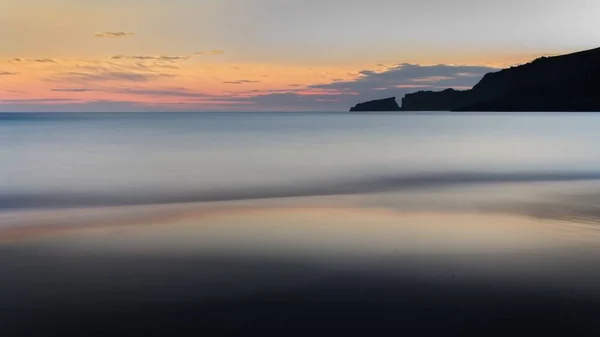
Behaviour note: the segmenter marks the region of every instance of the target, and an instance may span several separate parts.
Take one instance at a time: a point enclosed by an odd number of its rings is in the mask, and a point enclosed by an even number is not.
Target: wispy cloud
[[[52,59],[48,59],[47,58],[43,59],[31,59],[31,61],[39,63],[58,63],[54,60]]]
[[[166,62],[168,63],[157,61],[153,61],[149,62],[145,61],[140,61],[135,63],[124,66],[128,69],[143,71],[154,72],[158,71],[158,68],[169,69],[181,69],[181,67],[174,62]]]
[[[24,100],[19,102],[9,103],[3,103],[0,100],[0,111],[13,112],[99,112],[116,111],[143,112],[154,111],[158,112],[171,111],[200,111],[204,109],[210,109],[211,111],[222,110],[238,110],[240,105],[245,105],[252,104],[252,102],[219,100],[212,100],[200,101],[184,104],[162,103],[154,103],[150,104],[142,102],[123,100],[101,100],[85,101],[77,100],[53,103],[40,101],[33,101],[27,102]]]
[[[228,84],[243,84],[256,83],[260,83],[260,81],[248,80],[238,80],[234,81],[226,81],[221,83]]]
[[[94,90],[83,88],[54,88],[50,90],[54,92],[87,92],[92,91]]]
[[[219,97],[211,94],[196,91],[192,91],[184,88],[168,88],[162,89],[140,88],[104,88],[99,91],[107,92],[123,94],[128,94],[144,96],[163,97],[173,97],[190,98],[213,97]]]
[[[458,74],[454,74],[455,77],[449,76],[430,76],[418,78],[414,78],[410,80],[413,82],[417,82],[422,83],[422,82],[429,83],[437,83],[443,81],[452,80],[459,76]]]
[[[14,64],[31,63],[52,63],[54,64],[59,63],[56,60],[48,58],[13,58],[9,60],[9,62]]]
[[[49,79],[52,81],[63,81],[90,82],[117,81],[146,82],[161,78],[175,77],[177,75],[158,73],[142,73],[119,71],[104,71],[95,73],[73,72],[69,72],[60,74],[56,77]]]
[[[116,60],[125,60],[148,61],[157,61],[172,62],[185,60],[189,60],[191,58],[188,56],[166,56],[162,55],[158,56],[134,55],[135,56],[121,55],[110,56],[111,59]]]
[[[225,51],[221,50],[213,50],[209,51],[203,51],[192,53],[195,55],[204,56],[208,56],[221,55],[225,53]]]
[[[351,92],[367,93],[374,89],[415,88],[422,88],[425,84],[432,88],[447,87],[469,87],[474,85],[486,73],[497,70],[495,68],[479,66],[473,66],[437,65],[399,64],[384,71],[363,70],[359,72],[359,76],[352,80],[346,81],[335,81],[331,83],[312,85],[311,88],[326,89],[333,89],[347,92]]]
[[[61,103],[68,102],[73,102],[78,100],[73,99],[69,99],[49,98],[41,98],[39,99],[4,99],[0,100],[0,103],[19,104],[25,104],[38,103],[36,104],[45,103],[52,103],[57,102]]]
[[[120,38],[134,35],[133,33],[127,32],[105,32],[101,33],[95,34],[96,37],[101,38]]]
[[[128,59],[133,60],[153,60],[157,58],[153,56],[132,56],[118,55],[114,55],[116,56],[112,56],[109,58],[116,60]]]
[[[14,72],[0,71],[0,76],[14,76],[19,74]]]

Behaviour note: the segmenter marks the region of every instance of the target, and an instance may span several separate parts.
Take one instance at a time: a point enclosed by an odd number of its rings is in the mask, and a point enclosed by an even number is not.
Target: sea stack
[[[351,112],[358,112],[362,111],[366,112],[389,111],[402,111],[396,101],[395,97],[385,98],[387,99],[374,100],[358,104],[350,109]]]

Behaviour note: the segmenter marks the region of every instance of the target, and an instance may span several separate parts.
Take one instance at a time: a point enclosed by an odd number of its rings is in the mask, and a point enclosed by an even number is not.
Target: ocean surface
[[[373,192],[426,185],[495,181],[575,180],[600,178],[600,151],[596,148],[600,142],[600,114],[451,115],[435,114],[263,113],[113,113],[109,114],[1,114],[0,122],[0,208],[91,206],[109,204],[135,204],[200,201]]]
[[[580,113],[465,114],[327,113],[217,113],[0,114],[0,336],[12,336],[293,335],[489,335],[600,335],[600,226],[600,114]]]

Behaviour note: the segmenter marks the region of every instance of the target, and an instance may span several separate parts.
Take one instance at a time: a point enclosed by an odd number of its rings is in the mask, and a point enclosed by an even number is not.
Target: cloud
[[[223,50],[214,50],[210,51],[202,52],[197,52],[193,53],[194,55],[205,56],[210,56],[221,55],[225,53]]]
[[[133,33],[125,32],[105,32],[101,33],[95,34],[96,37],[101,38],[120,38],[134,35]]]
[[[55,89],[51,89],[51,91],[56,92],[87,92],[92,91],[94,90],[83,88],[53,88]]]
[[[0,71],[0,76],[14,76],[19,74],[14,72]]]
[[[59,63],[54,59],[44,58],[13,58],[8,60],[8,62],[15,64],[30,63],[50,63],[55,64]]]
[[[49,102],[30,100],[22,100],[19,102],[4,103],[0,104],[0,111],[5,112],[96,112],[119,111],[140,112],[153,110],[152,108],[136,102],[118,101],[108,101],[100,100],[88,102],[84,102],[76,100],[68,101],[69,100]]]
[[[236,101],[230,101],[214,99],[201,102],[195,102],[183,104],[173,103],[148,103],[125,100],[97,100],[89,101],[73,100],[55,101],[33,100],[24,100],[4,104],[0,100],[0,112],[103,112],[117,111],[122,112],[147,112],[151,111],[155,112],[174,111],[196,111],[209,110],[213,111],[222,110],[239,110],[240,105],[250,104],[252,102]]]
[[[177,76],[158,65],[178,65],[173,61],[160,60],[181,60],[183,56],[117,55],[107,60],[75,60],[78,62],[59,62],[61,72],[45,79],[50,82],[55,82],[49,90],[56,92],[74,93],[90,91],[116,94],[113,96],[134,100],[139,98],[139,102],[130,102],[123,105],[96,102],[92,104],[81,104],[82,100],[64,103],[77,105],[80,111],[96,110],[102,107],[106,109],[120,107],[124,110],[131,111],[154,109],[159,110],[212,110],[218,105],[218,109],[281,110],[296,110],[345,111],[357,103],[368,100],[394,96],[400,101],[403,95],[420,90],[441,90],[449,87],[464,89],[472,87],[485,74],[498,69],[483,66],[398,64],[381,69],[377,68],[355,72],[352,79],[330,79],[323,83],[310,85],[293,83],[274,89],[249,90],[257,88],[249,84],[260,82],[257,77],[226,81],[221,83],[232,84],[225,91],[209,90],[205,92],[178,87],[169,87],[160,80]],[[6,110],[10,108],[5,101],[2,109]],[[132,62],[117,62],[126,59]],[[31,109],[37,104],[33,101]],[[20,110],[26,109],[22,104]],[[57,108],[55,103],[52,109]]]
[[[0,103],[21,104],[30,104],[34,103],[38,104],[43,103],[66,102],[73,102],[78,100],[73,99],[69,99],[47,98],[41,98],[39,99],[4,99],[0,100]]]
[[[473,73],[465,72],[463,73],[456,73],[456,76],[465,77],[479,77],[482,75],[478,73]]]
[[[156,72],[156,68],[171,69],[181,69],[181,67],[174,63],[169,62],[171,63],[156,62],[148,63],[144,61],[140,62],[137,62],[133,64],[125,65],[121,65],[125,68],[133,70]]]
[[[253,109],[278,110],[330,110],[345,111],[357,103],[368,100],[394,96],[399,100],[406,94],[420,90],[440,90],[450,87],[460,89],[470,88],[480,80],[486,73],[497,70],[496,68],[477,66],[436,65],[426,66],[414,64],[399,64],[382,71],[364,70],[357,73],[355,79],[340,81],[336,79],[325,83],[306,86],[306,88],[291,88],[287,90],[253,91],[248,92],[241,97],[233,97],[229,100],[243,100],[253,102]],[[288,85],[288,87],[294,87],[299,85]]]
[[[151,88],[106,88],[98,91],[115,93],[139,95],[143,96],[166,97],[196,98],[207,97],[219,97],[214,95],[209,94],[195,91],[191,91],[187,89],[183,88],[149,89]]]
[[[30,61],[40,63],[58,63],[54,60],[52,59],[30,59]]]
[[[413,82],[423,83],[421,82],[429,83],[438,83],[442,81],[451,80],[455,79],[453,78],[455,77],[445,76],[427,76],[429,77],[416,78],[412,79],[412,83]],[[457,74],[455,74],[455,76],[460,76]]]
[[[241,84],[256,83],[260,83],[260,81],[248,80],[238,80],[234,81],[226,81],[221,83],[228,84]]]
[[[378,72],[371,70],[366,70],[360,71],[356,79],[348,81],[339,81],[331,83],[321,84],[310,86],[311,88],[328,89],[333,89],[345,92],[351,91],[354,92],[365,93],[374,90],[401,88],[422,88],[424,84],[433,89],[451,87],[472,87],[484,75],[489,72],[496,71],[496,68],[480,66],[474,66],[436,65],[426,66],[415,64],[399,64],[384,71]]]
[[[179,69],[170,61],[164,62],[160,60],[175,60],[175,56],[158,56],[154,58],[159,60],[127,62],[120,62],[108,60],[89,60],[85,59],[71,60],[68,62],[61,62],[61,67],[56,70],[42,79],[48,82],[58,82],[62,84],[55,86],[59,88],[64,87],[88,88],[87,82],[125,81],[132,82],[146,82],[161,79],[171,78],[179,76],[166,69]]]
[[[251,106],[253,110],[282,110],[293,111],[316,110],[343,110],[350,109],[344,103],[345,97],[332,97],[328,95],[304,95],[298,92],[291,92],[264,93],[260,93],[247,97],[231,98],[230,101],[242,100],[252,102]]]
[[[116,55],[109,58],[119,60],[125,59],[142,60],[153,60],[157,57],[151,56],[130,56],[120,55]]]
[[[191,58],[188,56],[136,56],[118,55],[114,55],[116,56],[112,56],[109,58],[116,60],[127,60],[150,61],[157,61],[172,62],[185,60],[189,60]]]
[[[51,78],[51,81],[75,81],[82,82],[80,81],[89,82],[116,81],[146,82],[157,79],[164,78],[174,77],[177,75],[158,73],[142,73],[119,71],[102,71],[94,73],[74,72],[69,72],[58,75],[57,77]]]

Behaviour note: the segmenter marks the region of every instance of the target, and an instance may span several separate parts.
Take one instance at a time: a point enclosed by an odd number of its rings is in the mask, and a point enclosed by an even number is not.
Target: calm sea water
[[[596,148],[600,141],[600,114],[455,115],[441,114],[405,115],[399,114],[297,113],[112,113],[106,114],[5,114],[0,116],[0,204],[2,208],[20,207],[86,205],[113,203],[137,203],[221,200],[283,196],[359,193],[414,184],[414,180],[440,182],[464,181],[466,173],[479,175],[475,180],[597,179],[596,172],[600,173],[600,151]]]

